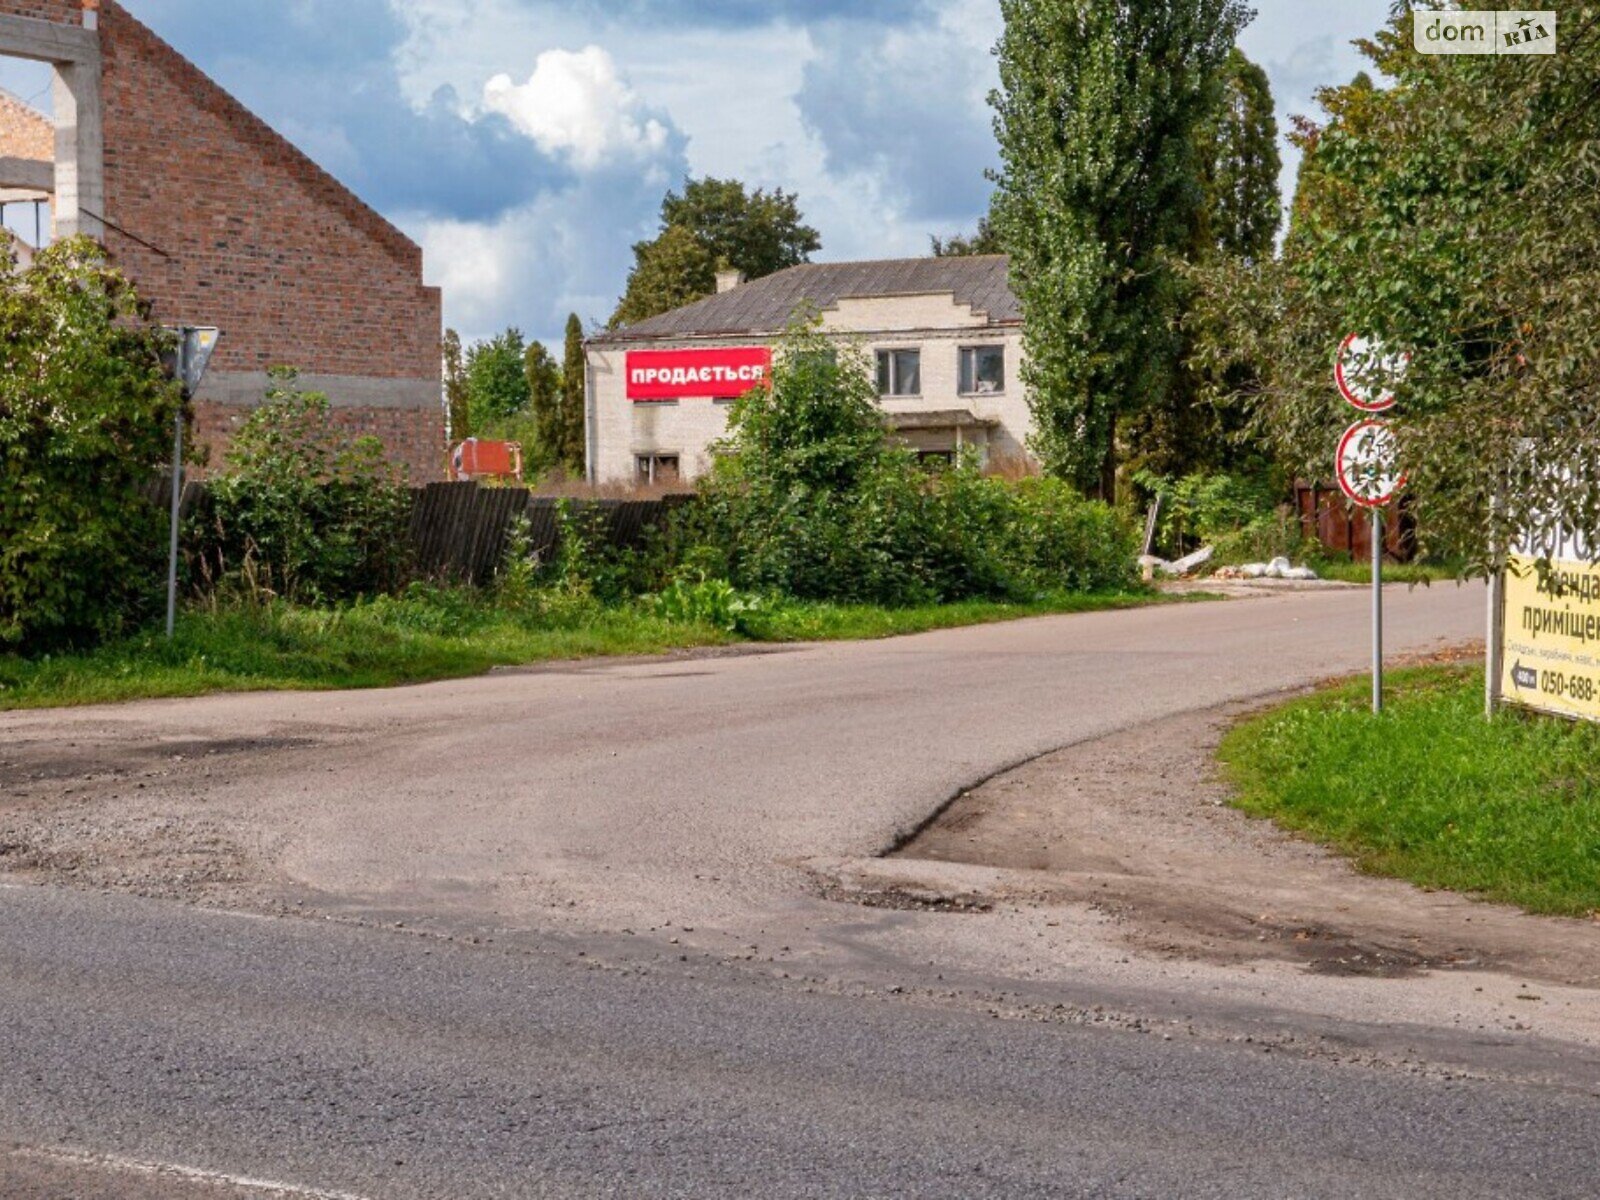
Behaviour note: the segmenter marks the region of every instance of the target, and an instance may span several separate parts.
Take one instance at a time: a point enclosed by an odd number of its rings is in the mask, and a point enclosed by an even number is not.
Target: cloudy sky
[[[123,0],[125,6],[425,246],[430,282],[444,286],[447,322],[472,338],[514,324],[532,336],[556,339],[570,310],[592,323],[607,318],[626,278],[632,242],[653,235],[662,194],[688,174],[727,176],[796,192],[808,220],[822,231],[822,260],[923,254],[930,234],[969,230],[988,204],[985,170],[997,161],[985,96],[997,79],[992,47],[1000,31],[998,0],[226,0]],[[1241,43],[1269,72],[1281,115],[1309,111],[1314,88],[1348,79],[1362,64],[1349,42],[1381,25],[1390,0],[1255,0],[1260,13]],[[0,62],[0,85],[47,104],[47,84],[36,67]]]

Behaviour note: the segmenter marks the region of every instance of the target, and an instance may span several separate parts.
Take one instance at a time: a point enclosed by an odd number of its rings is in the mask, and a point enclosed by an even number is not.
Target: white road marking
[[[155,1179],[170,1179],[211,1186],[255,1191],[284,1200],[366,1200],[366,1198],[347,1192],[316,1189],[279,1181],[260,1179],[168,1163],[146,1161],[61,1148],[22,1147],[12,1152],[14,1157],[37,1159],[61,1165],[112,1171]]]

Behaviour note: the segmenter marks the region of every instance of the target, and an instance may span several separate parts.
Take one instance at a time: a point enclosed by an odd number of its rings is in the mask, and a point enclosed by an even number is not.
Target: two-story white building
[[[949,458],[969,446],[984,460],[1025,458],[1030,416],[1020,383],[1022,349],[1020,308],[1008,282],[1005,256],[974,256],[801,265],[749,283],[730,272],[718,277],[718,293],[693,304],[596,336],[587,342],[587,457],[589,478],[599,483],[688,481],[709,469],[711,445],[725,434],[729,402],[766,377],[775,343],[797,310],[808,305],[819,311],[825,333],[861,346],[875,362],[881,404],[888,427],[923,456]]]

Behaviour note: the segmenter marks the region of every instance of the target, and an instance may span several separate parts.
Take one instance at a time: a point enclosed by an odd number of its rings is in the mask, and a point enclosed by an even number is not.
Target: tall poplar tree
[[[524,445],[524,453],[528,464],[536,473],[547,470],[558,463],[563,390],[561,369],[542,342],[536,340],[529,342],[524,353],[524,370],[528,392],[526,415],[532,431],[532,445]]]
[[[1202,195],[1186,260],[1201,269],[1227,258],[1251,265],[1271,258],[1282,218],[1278,180],[1281,164],[1272,94],[1266,73],[1235,47],[1226,60],[1214,102],[1195,130],[1196,171]],[[1235,363],[1219,375],[1206,365],[1215,356],[1208,342],[1227,333],[1192,311],[1192,280],[1180,281],[1183,347],[1179,367],[1168,388],[1130,415],[1120,438],[1128,466],[1157,476],[1177,477],[1200,471],[1236,471],[1260,468],[1260,448],[1245,433],[1246,418],[1240,406],[1219,405],[1217,398],[1243,387],[1249,368]]]
[[[467,380],[461,338],[455,329],[446,329],[442,345],[444,388],[444,397],[450,435],[452,441],[460,441],[471,436]]]
[[[1190,249],[1203,196],[1197,171],[1196,130],[1216,100],[1220,72],[1249,12],[1239,0],[1000,0],[1005,26],[998,48],[1002,86],[991,96],[1002,159],[994,208],[995,226],[1011,258],[1011,278],[1025,312],[1026,381],[1037,427],[1032,448],[1049,471],[1109,497],[1115,492],[1117,419],[1168,390],[1183,346],[1177,325],[1182,292],[1172,262]]]
[[[1197,151],[1203,197],[1193,257],[1201,262],[1218,253],[1257,262],[1271,255],[1282,218],[1278,179],[1282,165],[1277,143],[1278,131],[1270,85],[1266,72],[1235,46],[1227,56],[1217,100],[1197,129]]]
[[[566,326],[562,383],[563,391],[557,447],[557,461],[571,477],[582,477],[585,471],[586,365],[583,343],[583,326],[576,313],[569,315]]]

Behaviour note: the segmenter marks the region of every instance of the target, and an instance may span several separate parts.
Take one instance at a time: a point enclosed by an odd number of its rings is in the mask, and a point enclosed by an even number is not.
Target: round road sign
[[[1405,373],[1410,358],[1409,354],[1387,353],[1380,342],[1351,333],[1343,339],[1337,351],[1334,374],[1337,388],[1347,402],[1365,412],[1381,412],[1393,406],[1396,399],[1393,387]]]
[[[1356,504],[1370,509],[1386,506],[1404,485],[1405,477],[1398,466],[1398,451],[1394,435],[1387,422],[1371,419],[1356,422],[1346,430],[1339,443],[1336,460],[1338,482],[1345,495]]]

